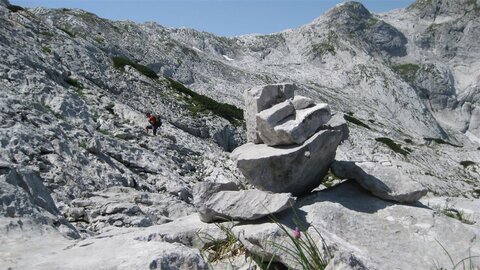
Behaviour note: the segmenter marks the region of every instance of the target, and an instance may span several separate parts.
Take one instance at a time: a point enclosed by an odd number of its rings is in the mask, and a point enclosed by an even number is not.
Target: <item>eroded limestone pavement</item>
[[[313,236],[323,255],[332,254],[326,269],[432,269],[450,266],[442,244],[456,261],[470,255],[480,255],[478,195],[479,173],[478,134],[478,71],[479,47],[471,39],[479,32],[478,2],[466,1],[463,6],[453,1],[418,1],[409,8],[378,15],[370,13],[360,3],[341,4],[307,26],[274,34],[225,38],[189,29],[168,29],[158,25],[109,21],[80,10],[22,9],[0,0],[0,266],[13,269],[259,269],[253,258],[271,260],[294,269],[300,268],[289,254],[279,252],[273,243],[289,245],[290,238],[271,218],[272,213],[288,231],[299,225]],[[203,95],[244,108],[246,131],[242,120],[205,107],[166,78],[178,80]],[[163,123],[157,136],[145,133],[146,111],[159,115]],[[219,259],[209,246],[215,244],[226,246],[234,235],[234,243]],[[121,55],[132,63],[114,68],[113,58]],[[150,75],[136,63],[147,65],[156,75]],[[415,59],[431,59],[418,64]],[[321,245],[319,231],[326,246]]]

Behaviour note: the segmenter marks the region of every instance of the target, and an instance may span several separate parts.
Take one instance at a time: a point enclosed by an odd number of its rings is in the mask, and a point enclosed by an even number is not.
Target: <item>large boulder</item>
[[[258,189],[280,193],[285,192],[291,193],[295,196],[309,192],[320,184],[335,156],[337,146],[342,138],[342,133],[337,130],[321,130],[312,136],[301,145],[274,147],[263,144],[258,144],[248,143],[239,147],[232,152],[231,156],[248,181]]]
[[[331,116],[330,107],[326,104],[318,104],[311,107],[295,110],[295,106],[292,101],[287,100],[257,114],[257,125],[258,134],[265,144],[273,146],[280,145],[301,144],[316,132],[319,128],[330,120]]]
[[[271,85],[259,86],[246,90],[244,94],[245,104],[245,116],[247,131],[247,142],[262,143],[262,141],[257,133],[257,129],[256,114],[273,106],[274,105],[293,97],[296,86],[292,84],[275,84]]]
[[[427,190],[408,176],[393,166],[385,166],[379,163],[371,162],[365,162],[357,163],[346,161],[336,161],[332,163],[333,173],[338,177],[346,179],[353,179],[358,182],[361,186],[369,191],[374,195],[380,198],[405,203],[412,203],[417,201],[427,193]]]
[[[236,183],[232,182],[221,183],[209,182],[202,182],[195,185],[192,190],[193,202],[197,209],[199,214],[202,221],[209,222],[213,219],[211,218],[217,214],[210,209],[210,208],[206,206],[206,202],[213,196],[217,193],[223,191],[238,191],[239,189]]]
[[[272,258],[293,269],[301,268],[295,258],[290,254],[273,255],[279,254],[280,246],[296,250],[291,238],[295,226],[304,227],[317,245],[321,254],[325,254],[322,244],[322,238],[334,258],[330,260],[326,269],[358,270],[367,269],[436,269],[451,267],[450,256],[455,263],[466,257],[480,254],[480,242],[477,236],[480,232],[478,227],[465,224],[455,219],[440,214],[436,211],[422,205],[416,206],[397,204],[374,197],[363,189],[354,181],[347,181],[334,187],[302,197],[298,200],[294,208],[295,213],[283,212],[278,218],[278,224],[267,222],[234,226],[233,231],[240,239],[248,251],[267,261]],[[478,266],[479,258],[472,257],[472,263]],[[305,240],[303,231],[300,237]],[[449,254],[444,251],[443,245]]]
[[[163,232],[162,227],[158,226],[142,229],[113,228],[101,234],[78,241],[69,241],[61,236],[54,230],[47,228],[41,229],[37,227],[32,227],[28,224],[24,224],[25,229],[14,228],[0,234],[1,243],[0,248],[0,254],[6,254],[6,257],[0,257],[3,269],[143,269],[209,269],[199,250],[177,242],[164,241],[154,232]],[[215,228],[211,228],[212,235],[216,236]],[[180,230],[181,226],[176,226]],[[45,247],[48,242],[48,248]]]
[[[231,191],[222,191],[215,194],[205,202],[204,207],[208,209],[208,215],[201,215],[202,221],[209,222],[217,220],[219,221],[234,220],[255,220],[268,215],[279,212],[293,205],[296,200],[287,193],[271,193],[254,189],[251,190]]]

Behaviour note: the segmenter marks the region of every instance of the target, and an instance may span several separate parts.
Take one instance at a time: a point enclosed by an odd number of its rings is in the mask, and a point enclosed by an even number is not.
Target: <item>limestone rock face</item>
[[[298,95],[293,98],[292,102],[295,108],[295,110],[299,110],[307,108],[313,105],[314,105],[314,101],[310,98]]]
[[[245,116],[247,131],[247,142],[260,143],[262,142],[257,133],[257,125],[256,114],[273,106],[274,105],[293,97],[296,86],[292,84],[273,84],[275,85],[270,85],[254,87],[245,91],[244,95],[245,103]]]
[[[296,200],[287,193],[276,194],[254,189],[252,190],[230,191],[222,191],[215,194],[205,202],[205,208],[208,209],[208,215],[201,215],[201,219],[204,221],[209,222],[216,220],[220,221],[233,220],[255,220],[268,215],[279,212],[293,205]]]
[[[202,182],[197,184],[193,187],[193,201],[199,213],[201,220],[205,222],[209,222],[212,220],[216,213],[212,212],[212,209],[206,206],[207,201],[213,196],[217,193],[223,191],[238,191],[239,187],[234,183],[232,182],[222,183],[206,182]]]
[[[412,203],[417,201],[427,193],[427,189],[423,188],[421,185],[391,166],[384,166],[378,163],[368,162],[357,163],[344,161],[336,161],[332,163],[333,173],[340,178],[353,179],[359,183],[364,188],[371,192],[376,196],[383,199],[396,201],[403,203]]]
[[[279,147],[274,147],[263,144],[258,144],[248,143],[237,148],[232,152],[231,157],[235,160],[238,167],[252,185],[262,190],[277,192],[289,192],[296,196],[310,191],[319,185],[335,156],[336,149],[342,137],[342,132],[334,130],[321,130],[312,136],[302,144],[298,145]]]
[[[312,107],[295,110],[294,106],[290,100],[278,104],[269,109],[263,111],[257,114],[257,125],[258,134],[265,144],[273,146],[278,145],[301,144],[318,130],[318,128],[327,122],[331,116],[330,107],[326,104],[318,104]]]
[[[319,232],[334,257],[329,263],[326,269],[358,270],[363,269],[433,269],[440,267],[446,268],[452,265],[438,241],[444,245],[448,245],[447,249],[454,260],[458,261],[472,254],[478,254],[480,250],[480,243],[476,236],[479,232],[478,227],[464,224],[457,220],[441,215],[437,212],[422,205],[414,206],[398,204],[382,200],[373,196],[360,187],[355,181],[347,181],[337,186],[298,199],[295,208],[296,213],[305,213],[302,225],[309,224],[308,233],[317,241],[321,241]],[[279,249],[268,243],[277,243],[283,246],[292,247],[292,242],[277,224],[265,222],[264,223],[235,226],[234,231],[240,238],[249,252],[268,259],[272,257]],[[285,213],[278,221],[289,231],[294,229],[294,215]],[[290,255],[274,257],[292,269],[297,269],[296,261]],[[473,258],[475,266],[479,262],[477,258]]]

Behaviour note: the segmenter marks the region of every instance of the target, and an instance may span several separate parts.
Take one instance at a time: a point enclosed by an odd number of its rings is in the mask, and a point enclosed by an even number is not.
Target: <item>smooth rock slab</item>
[[[319,232],[335,258],[330,261],[326,269],[357,270],[368,269],[372,270],[395,269],[451,269],[451,262],[439,242],[444,245],[456,263],[470,255],[480,254],[480,242],[478,238],[480,231],[478,227],[464,224],[457,220],[440,214],[420,204],[416,206],[397,204],[377,198],[364,190],[354,181],[347,181],[334,187],[299,198],[294,208],[296,213],[285,211],[279,216],[279,223],[283,225],[291,235],[295,226],[306,226],[310,235],[316,243],[321,243]],[[274,254],[278,254],[278,245],[292,248],[292,242],[278,226],[266,220],[262,223],[234,226],[233,231],[251,253],[269,260]],[[292,269],[301,269],[289,253],[274,257],[274,261],[279,261]],[[475,266],[480,263],[480,258],[472,258]],[[318,245],[321,252],[322,246]]]
[[[262,143],[262,141],[257,133],[257,129],[256,114],[290,98],[293,98],[294,92],[297,88],[294,84],[275,84],[271,85],[259,86],[246,90],[244,94],[245,104],[245,118],[247,130],[247,142]]]
[[[411,203],[417,201],[427,193],[427,190],[397,168],[390,166],[384,166],[380,163],[368,162],[357,163],[345,161],[336,161],[332,163],[333,173],[338,177],[346,179],[353,179],[358,182],[361,186],[369,191],[374,195],[382,199],[391,200],[403,203]]]
[[[274,147],[263,144],[255,145],[257,144],[248,143],[239,147],[232,152],[231,157],[236,162],[237,166],[244,175],[248,181],[258,189],[279,193],[291,193],[295,196],[307,193],[319,185],[326,174],[331,163],[335,156],[336,149],[342,137],[342,132],[334,130],[321,130],[312,136],[301,145],[278,147]]]
[[[210,222],[216,220],[220,221],[237,220],[255,220],[268,215],[282,211],[294,204],[295,200],[290,194],[286,193],[276,194],[254,189],[255,190],[226,191],[222,191],[215,194],[205,203],[204,207],[208,209],[209,215],[202,215],[202,221]]]
[[[197,184],[193,188],[192,194],[193,198],[193,202],[197,209],[200,216],[201,220],[205,222],[209,222],[213,220],[212,218],[217,214],[206,206],[206,202],[213,196],[217,193],[223,191],[239,191],[238,185],[233,182],[222,183],[208,182],[202,182]]]
[[[282,145],[301,144],[318,130],[321,126],[325,124],[330,120],[331,116],[330,107],[326,104],[318,104],[312,107],[296,110],[291,100],[287,100],[257,114],[257,130],[260,137],[264,143],[271,146]]]

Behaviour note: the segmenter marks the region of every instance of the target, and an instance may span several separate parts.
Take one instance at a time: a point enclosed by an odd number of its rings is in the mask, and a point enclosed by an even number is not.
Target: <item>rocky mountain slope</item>
[[[480,194],[480,47],[476,39],[480,36],[480,0],[419,0],[410,7],[374,15],[359,3],[350,2],[339,5],[309,24],[270,35],[250,35],[228,38],[190,29],[170,29],[153,23],[113,22],[81,10],[71,9],[24,9],[0,0],[0,206],[1,213],[0,264],[15,269],[30,268],[56,268],[89,269],[97,267],[142,268],[145,263],[151,268],[175,269],[192,265],[202,270],[208,267],[198,252],[198,229],[219,236],[224,232],[218,227],[195,219],[192,190],[196,182],[232,182],[249,187],[227,153],[246,141],[242,112],[244,90],[259,85],[284,82],[296,83],[300,94],[328,104],[349,122],[350,138],[339,146],[335,159],[393,167],[429,191],[421,207],[391,203],[370,196],[350,182],[301,199],[295,208],[307,214],[305,220],[319,228],[329,242],[338,244],[335,263],[358,262],[366,269],[430,269],[434,260],[444,266],[449,260],[434,240],[451,244],[447,249],[459,258],[469,250],[479,251],[478,224],[465,224],[444,214],[472,223],[479,220],[478,199]],[[271,229],[267,221],[261,227],[245,224],[237,227],[252,244]],[[161,115],[163,124],[157,137],[145,134],[145,111]],[[425,248],[430,251],[409,261],[401,259],[410,256],[406,250],[394,259],[391,254],[406,249],[420,255]],[[42,239],[47,239],[53,253],[62,255],[68,263],[55,261]],[[116,257],[109,251],[124,242],[128,249]],[[106,255],[102,260],[78,260],[96,253]],[[382,230],[399,232],[399,239],[377,233]],[[425,243],[409,244],[416,234],[425,237]],[[397,244],[381,249],[382,238]],[[123,254],[140,254],[123,262]]]

